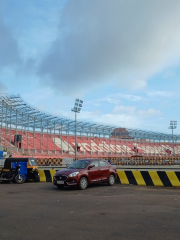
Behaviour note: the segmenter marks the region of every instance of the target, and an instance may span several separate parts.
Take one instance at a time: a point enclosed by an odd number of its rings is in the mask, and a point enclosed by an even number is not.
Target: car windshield
[[[32,166],[37,166],[37,164],[35,160],[36,159],[29,159],[29,164]]]
[[[67,168],[76,169],[85,169],[89,163],[89,161],[87,160],[78,160],[74,162]]]

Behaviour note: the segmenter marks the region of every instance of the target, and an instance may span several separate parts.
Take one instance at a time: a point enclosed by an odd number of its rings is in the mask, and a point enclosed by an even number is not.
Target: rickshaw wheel
[[[21,184],[25,182],[25,176],[21,174],[20,174],[16,176],[15,179],[16,183]]]
[[[33,178],[34,182],[40,182],[40,178],[34,178],[34,180]]]

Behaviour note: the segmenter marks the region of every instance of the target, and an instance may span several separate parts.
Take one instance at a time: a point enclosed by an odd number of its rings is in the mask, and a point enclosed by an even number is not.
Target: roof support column
[[[97,127],[96,130],[96,139],[97,149],[97,153],[99,157],[99,149],[98,138]]]
[[[18,111],[16,109],[16,117],[15,130],[15,146],[17,149],[17,117]]]
[[[50,143],[52,142],[52,138],[51,140],[52,136],[52,130],[50,126]],[[51,151],[50,154],[53,152],[52,144],[50,144],[50,150]]]
[[[62,140],[63,142],[62,133],[62,121],[61,123],[61,153],[63,153],[62,146]]]
[[[120,148],[121,150],[120,155],[122,155],[122,145],[121,136],[121,132],[119,132],[119,136]]]
[[[68,126],[68,131],[67,129],[68,137],[68,155],[70,151],[69,146],[70,148],[69,141],[69,123]]]
[[[22,118],[21,131],[22,138],[23,140],[23,112],[22,114]],[[21,149],[22,147],[22,141],[21,142]]]
[[[2,143],[2,134],[3,130],[2,132],[3,128],[3,120],[4,106],[4,100],[2,100],[2,107],[1,120],[1,145]]]
[[[110,142],[110,129],[109,132],[109,152],[110,150],[109,154],[111,155]]]
[[[104,128],[103,131],[103,154],[105,154],[104,147],[105,136],[104,133]]]
[[[147,151],[146,140],[146,136],[144,132],[144,138],[143,136],[144,140],[145,149],[144,147],[145,151],[145,156],[147,156]]]
[[[11,129],[12,125],[11,127],[12,122],[11,124],[12,118],[12,106],[10,109],[10,141],[9,139],[10,143],[10,147],[11,145],[11,138],[12,132],[11,134]]]
[[[117,147],[116,149],[117,144],[116,131],[115,132],[115,153],[117,156]]]
[[[91,126],[90,129],[90,154],[92,154],[91,141]]]
[[[125,139],[126,143],[126,156],[128,156],[127,145],[127,138]]]
[[[35,152],[35,118],[34,116],[34,121],[33,134],[34,138],[33,136],[33,144],[34,154]]]
[[[55,121],[54,124],[54,155],[56,153],[55,142]]]
[[[75,162],[77,159],[76,160],[77,157],[77,113],[75,110]]]
[[[61,139],[61,143],[62,145],[62,140],[60,136],[60,128],[58,129],[59,131],[59,138]],[[62,150],[61,148],[60,153]]]
[[[130,158],[132,155],[132,139],[130,138],[129,140],[131,145],[130,148],[131,148],[130,153]]]
[[[27,149],[29,155],[29,113],[28,116],[28,122],[27,135]]]
[[[47,147],[46,145],[47,149],[47,154],[48,152],[48,148],[49,150],[48,145],[48,124],[49,124],[47,120]]]
[[[41,129],[40,142],[40,152],[43,153],[42,146],[42,138],[43,132],[42,121],[42,117],[41,119]]]
[[[84,142],[84,138],[85,138],[84,133],[82,139],[83,145],[83,154],[85,155]],[[82,128],[83,134],[84,132],[84,128],[82,126]]]
[[[6,116],[5,129],[5,144],[4,144],[6,148],[7,146],[7,134],[8,128],[7,115],[7,108],[8,110],[7,103],[5,107],[6,107]]]

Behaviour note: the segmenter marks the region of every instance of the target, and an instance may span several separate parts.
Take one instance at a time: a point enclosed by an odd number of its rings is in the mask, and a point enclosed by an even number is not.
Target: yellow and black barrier
[[[146,186],[163,186],[176,187],[180,187],[180,172],[176,171],[154,171],[150,170],[145,171],[135,170],[118,170],[117,168],[117,172],[118,176],[116,180],[116,183],[124,184],[128,184]],[[54,174],[55,174],[56,170],[39,170],[40,177],[40,181],[43,182],[52,182]]]
[[[180,187],[180,172],[174,171],[154,171],[150,170],[145,171],[135,170],[117,170],[118,177],[116,182],[118,183],[125,184],[129,184],[145,186],[163,186],[176,187]]]
[[[40,181],[43,182],[52,182],[54,174],[56,173],[56,170],[38,170],[40,177]]]

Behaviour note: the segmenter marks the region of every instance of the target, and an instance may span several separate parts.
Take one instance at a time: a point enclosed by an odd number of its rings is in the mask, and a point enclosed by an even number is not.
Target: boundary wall
[[[149,165],[155,166],[158,165],[180,165],[180,157],[135,157],[133,156],[128,158],[118,157],[103,157],[105,158],[101,157],[98,159],[104,159],[112,163],[118,165],[116,166],[123,165],[144,165],[142,166]],[[35,156],[36,161],[39,166],[45,166],[48,164],[52,166],[62,166],[62,160],[66,158],[36,158]],[[84,159],[82,158],[73,158],[74,161],[80,159]],[[98,158],[97,156],[96,158]]]
[[[144,186],[159,186],[176,187],[180,187],[180,171],[162,170],[163,171],[151,170],[121,170],[117,169],[118,177],[117,182],[121,183],[122,184],[128,184]]]

